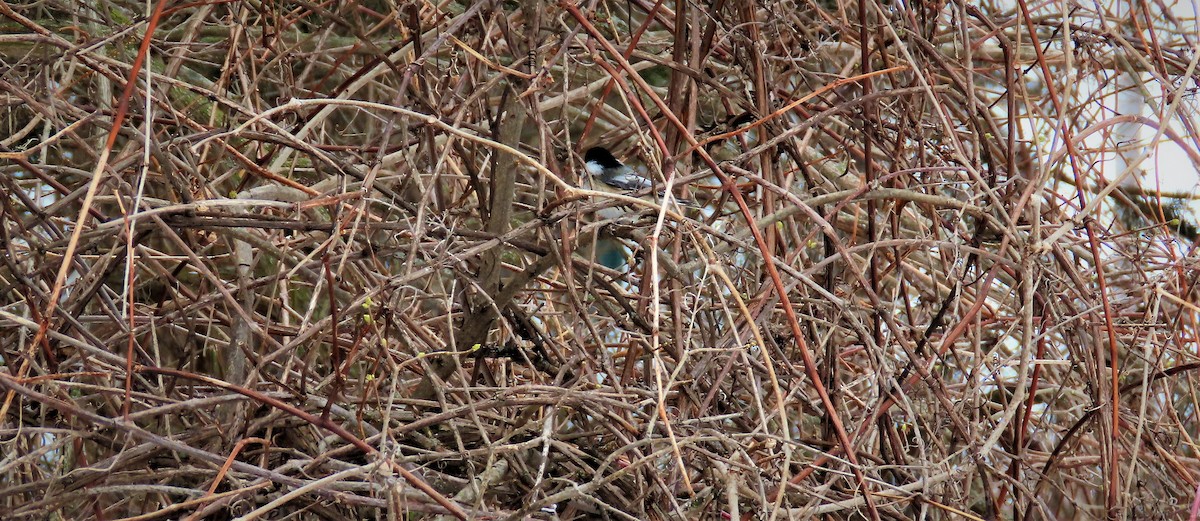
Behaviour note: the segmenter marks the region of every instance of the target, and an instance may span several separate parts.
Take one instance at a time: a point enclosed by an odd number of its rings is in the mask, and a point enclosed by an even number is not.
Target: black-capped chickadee
[[[587,171],[593,179],[600,181],[592,184],[595,189],[629,195],[633,192],[643,192],[652,187],[654,183],[617,159],[610,151],[602,147],[594,147],[587,150],[584,157]],[[662,203],[665,195],[662,191],[639,194],[644,200]],[[613,219],[622,215],[609,211],[603,211],[598,215],[602,219]],[[691,201],[679,199],[674,200],[681,206],[695,207]]]
[[[585,154],[586,169],[590,175],[612,188],[627,191],[637,191],[647,189],[653,185],[651,180],[638,174],[618,160],[610,151],[602,147],[594,147],[587,150]]]

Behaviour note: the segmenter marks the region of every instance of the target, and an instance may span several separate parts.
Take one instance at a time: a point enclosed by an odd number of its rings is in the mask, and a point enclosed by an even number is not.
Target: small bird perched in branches
[[[594,147],[587,150],[584,157],[588,173],[609,187],[627,191],[636,191],[650,188],[653,184],[651,180],[638,174],[618,160],[608,149],[601,147]]]
[[[601,147],[594,147],[587,150],[584,157],[587,172],[595,179],[600,181],[599,185],[593,188],[607,191],[624,193],[644,191],[652,187],[654,182],[650,179],[641,175],[615,157],[608,149]],[[645,194],[647,199],[660,204],[665,198],[666,193],[660,192],[656,194]],[[693,206],[692,201],[676,199],[677,203],[683,206]],[[601,218],[613,218],[617,216],[602,215]]]

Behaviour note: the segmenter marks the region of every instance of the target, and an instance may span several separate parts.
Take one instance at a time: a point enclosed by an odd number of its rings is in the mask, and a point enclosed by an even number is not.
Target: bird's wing
[[[635,173],[629,169],[625,169],[625,171],[605,176],[601,176],[601,181],[607,185],[623,190],[633,191],[645,189],[651,187],[653,183],[650,180]]]

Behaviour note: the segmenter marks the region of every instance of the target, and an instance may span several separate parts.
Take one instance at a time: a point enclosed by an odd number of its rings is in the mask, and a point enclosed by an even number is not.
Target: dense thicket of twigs
[[[1184,200],[1161,194],[1144,155],[1149,137],[1173,142],[1194,157],[1192,25],[1150,1],[1124,12],[963,5],[943,2],[547,2],[173,2],[0,2],[2,265],[0,269],[0,511],[4,519],[400,519],[465,517],[496,519],[1151,519],[1184,517],[1197,483],[1193,229],[1178,216]],[[589,146],[605,146],[692,206],[649,203],[591,192],[580,156]],[[616,206],[627,215],[604,221],[595,210]]]

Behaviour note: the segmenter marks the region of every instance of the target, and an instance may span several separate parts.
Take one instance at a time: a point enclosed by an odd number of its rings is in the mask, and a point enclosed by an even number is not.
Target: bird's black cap
[[[584,157],[585,162],[594,162],[606,169],[623,167],[622,163],[614,157],[610,151],[602,147],[594,147],[587,150]]]

